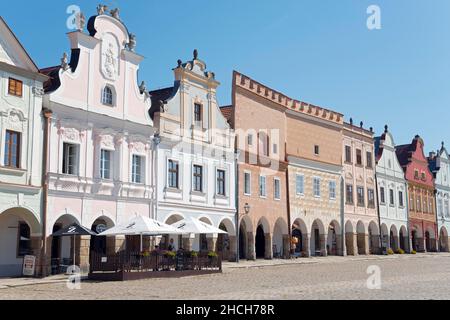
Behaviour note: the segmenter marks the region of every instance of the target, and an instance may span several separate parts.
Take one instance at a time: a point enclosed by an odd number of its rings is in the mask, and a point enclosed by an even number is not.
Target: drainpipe
[[[44,123],[43,151],[42,179],[41,183],[43,189],[42,194],[43,199],[42,216],[42,242],[43,240],[41,251],[41,273],[44,278],[47,274],[46,267],[47,269],[47,248],[46,233],[47,223],[48,201],[48,184],[47,177],[49,170],[48,164],[49,162],[49,149],[50,129],[52,113],[49,109],[43,109]]]
[[[289,245],[288,254],[285,254],[285,256],[290,258],[291,256],[291,248],[292,232],[291,215],[290,206],[289,177],[289,167],[287,167],[286,170],[286,194],[287,202],[286,200],[287,206],[287,219],[288,227]]]
[[[345,239],[346,239],[345,226],[345,215],[344,211],[345,211],[344,207],[345,195],[345,185],[343,176],[341,174],[340,181],[340,206],[341,226],[341,236],[342,256],[346,256],[347,254],[346,244]]]
[[[235,182],[236,180],[235,187],[235,204],[236,208],[235,219],[236,228],[235,226],[236,232],[236,262],[239,263],[239,259],[240,259],[239,255],[240,241],[240,236],[239,215],[239,163],[240,153],[238,149],[236,149],[235,154]]]
[[[375,174],[375,178],[376,194],[377,198],[375,202],[376,208],[377,206],[377,211],[379,226],[380,247],[381,254],[383,254],[382,248],[383,246],[383,239],[381,227],[381,222],[380,209],[378,201],[379,197],[378,184],[378,177],[376,173]]]

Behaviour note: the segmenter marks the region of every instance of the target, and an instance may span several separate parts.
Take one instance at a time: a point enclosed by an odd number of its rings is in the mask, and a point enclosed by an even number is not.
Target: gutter
[[[49,109],[44,108],[43,113],[45,121],[44,122],[44,130],[43,153],[42,180],[42,184],[43,192],[42,197],[43,197],[42,220],[42,237],[41,262],[41,276],[47,276],[47,271],[45,270],[47,266],[47,247],[46,234],[47,224],[48,202],[48,197],[49,189],[47,177],[49,170],[48,166],[49,162],[49,149],[50,129],[52,113]]]

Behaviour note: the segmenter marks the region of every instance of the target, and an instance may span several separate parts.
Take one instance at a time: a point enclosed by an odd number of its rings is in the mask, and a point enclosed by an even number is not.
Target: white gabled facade
[[[219,85],[212,72],[207,72],[205,63],[197,58],[197,51],[193,60],[186,63],[178,62],[178,67],[174,69],[175,77],[174,87],[150,92],[152,99],[151,113],[154,121],[155,130],[159,130],[161,142],[157,151],[157,202],[156,219],[164,223],[172,224],[182,219],[193,217],[212,225],[227,230],[229,236],[207,235],[185,236],[174,239],[177,248],[182,247],[188,250],[214,250],[216,247],[225,259],[234,259],[236,250],[235,205],[235,174],[234,137],[233,132],[220,110],[216,98],[216,90]],[[162,239],[161,247],[167,246],[168,237]]]
[[[450,160],[449,155],[443,143],[441,149],[437,151],[436,155],[433,151],[430,155],[429,159],[430,170],[432,171],[435,178],[435,186],[436,190],[435,194],[436,200],[436,208],[439,242],[439,250],[443,252],[449,252],[449,238],[448,234],[450,229]]]
[[[395,251],[401,249],[408,251],[409,249],[408,215],[407,184],[405,179],[403,170],[396,156],[394,140],[386,125],[384,134],[380,137],[375,138],[376,156],[376,173],[378,200],[382,240],[383,248],[390,248]]]
[[[70,61],[63,58],[61,66],[42,70],[52,76],[52,82],[47,85],[44,100],[44,107],[52,112],[48,119],[48,171],[47,175],[48,193],[46,208],[46,247],[47,267],[51,266],[54,273],[57,265],[71,263],[73,244],[70,238],[51,238],[54,232],[73,223],[77,223],[97,232],[128,221],[137,215],[151,217],[153,208],[154,191],[153,184],[153,123],[148,112],[151,105],[145,86],[138,83],[138,70],[143,58],[130,48],[132,37],[123,22],[116,17],[102,13],[89,19],[88,32],[76,31],[68,34],[71,46]],[[77,252],[76,263],[87,272],[90,252],[113,253],[122,245],[123,238],[97,238],[82,237],[76,241]]]
[[[38,69],[7,25],[0,16],[0,167],[0,277],[22,275],[23,255],[32,254],[39,258],[42,239],[42,217],[41,213],[42,199],[42,118],[41,114],[42,104],[43,84],[47,77],[39,73]]]

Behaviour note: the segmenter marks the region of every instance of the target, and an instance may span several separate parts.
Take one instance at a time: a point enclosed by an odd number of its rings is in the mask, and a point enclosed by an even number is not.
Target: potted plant
[[[405,251],[403,249],[399,248],[396,252],[396,253],[401,255],[405,254]]]
[[[198,252],[194,251],[191,251],[190,253],[190,257],[193,258],[199,257],[198,256]]]
[[[389,255],[393,255],[394,253],[394,252],[390,247],[387,251],[388,256]]]
[[[413,251],[412,249],[411,254],[415,255],[417,253],[414,249]]]

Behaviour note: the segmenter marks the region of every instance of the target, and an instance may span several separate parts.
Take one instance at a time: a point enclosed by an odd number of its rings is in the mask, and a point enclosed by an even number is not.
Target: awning
[[[222,230],[206,223],[192,217],[185,219],[177,222],[171,225],[181,231],[184,234],[228,234],[228,232]]]

